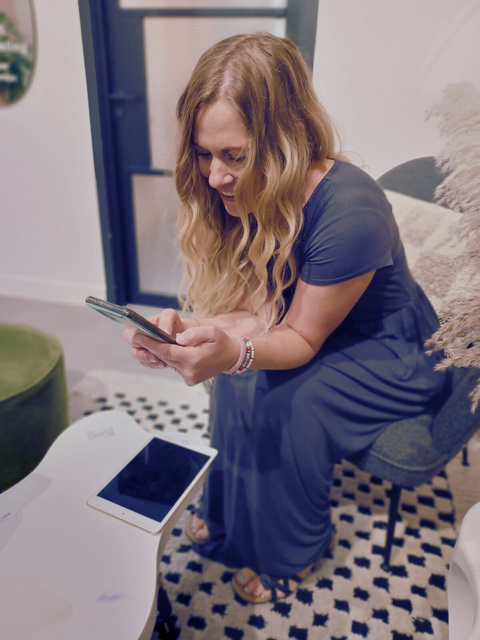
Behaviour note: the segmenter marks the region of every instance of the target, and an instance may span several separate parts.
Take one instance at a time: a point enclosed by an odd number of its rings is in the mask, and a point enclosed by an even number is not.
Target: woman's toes
[[[297,576],[290,578],[286,585],[284,579],[276,580],[267,576],[268,581],[267,586],[264,585],[259,575],[249,568],[244,568],[238,571],[234,577],[234,588],[240,597],[245,593],[245,599],[250,602],[269,602],[272,598],[272,591],[274,591],[276,599],[282,599],[297,589],[301,580],[311,571],[313,564],[298,573],[298,580]],[[274,589],[268,588],[275,584]]]
[[[209,536],[209,532],[208,528],[204,522],[198,526],[195,530],[195,536],[199,541],[203,541],[207,539]]]
[[[239,586],[245,588],[257,574],[250,569],[244,568],[235,573],[234,579]]]
[[[244,592],[252,595],[256,597],[263,597],[267,598],[269,596],[269,592],[265,590],[258,575],[252,570],[248,568],[245,568],[238,571],[234,578],[237,584],[242,588]]]
[[[210,534],[208,527],[203,519],[199,518],[196,514],[193,514],[187,524],[187,534],[193,542],[199,543],[203,543],[209,538]]]
[[[196,530],[197,538],[200,540],[206,540],[209,536],[210,535],[208,527],[203,519],[200,518],[195,515],[196,523]]]
[[[265,588],[261,582],[259,577],[257,577],[257,579],[252,581],[253,584],[254,582],[253,595],[256,597],[263,598],[267,600],[271,597],[271,595],[270,591],[265,589]]]
[[[250,582],[253,578],[257,576],[258,574],[253,571],[252,569],[248,568],[243,568],[236,573],[235,578],[236,579],[241,583],[246,583]]]

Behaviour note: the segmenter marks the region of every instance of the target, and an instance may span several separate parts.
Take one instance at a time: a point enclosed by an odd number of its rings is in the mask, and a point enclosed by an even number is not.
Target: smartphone
[[[173,337],[160,329],[155,325],[139,314],[127,307],[120,306],[88,295],[85,301],[87,305],[106,316],[121,323],[134,326],[138,332],[160,341],[172,344],[177,344]]]

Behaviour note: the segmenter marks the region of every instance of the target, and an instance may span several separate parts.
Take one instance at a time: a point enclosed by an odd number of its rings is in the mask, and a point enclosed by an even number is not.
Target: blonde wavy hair
[[[312,163],[335,157],[336,134],[328,116],[314,91],[308,66],[294,43],[267,33],[234,35],[216,44],[202,55],[177,105],[179,132],[176,172],[176,186],[181,202],[179,221],[179,244],[186,262],[184,307],[200,315],[214,315],[242,308],[258,311],[265,302],[271,302],[275,312],[270,324],[277,322],[284,309],[283,292],[297,277],[292,249],[303,223],[303,202],[308,169]],[[228,100],[238,113],[245,126],[248,140],[241,176],[235,185],[235,197],[239,218],[227,214],[217,192],[200,172],[193,137],[196,113],[220,99]]]

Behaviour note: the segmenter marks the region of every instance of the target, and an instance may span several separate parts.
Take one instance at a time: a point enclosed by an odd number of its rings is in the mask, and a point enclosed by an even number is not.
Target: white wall
[[[0,109],[0,294],[82,304],[86,295],[105,296],[105,283],[81,35],[77,0],[34,0],[38,31],[38,56],[35,76],[28,92],[18,103]],[[338,123],[346,148],[355,151],[375,177],[404,160],[437,152],[441,143],[434,121],[426,121],[424,111],[438,100],[446,83],[468,80],[480,88],[479,0],[405,0],[398,2],[379,0],[320,0],[317,45],[314,75],[319,94]]]
[[[77,0],[34,0],[37,23],[38,54],[35,74],[29,90],[18,102],[0,108],[0,294],[44,300],[82,304],[88,294],[104,297],[106,292],[86,85],[78,7]]]
[[[401,162],[425,155],[436,155],[442,145],[435,120],[426,120],[424,112],[439,100],[446,84],[469,81],[480,91],[480,2],[476,0],[405,0],[399,2],[380,0],[319,0],[319,11],[314,75],[318,94],[336,122],[346,150],[355,152],[353,161],[364,166],[375,178]]]

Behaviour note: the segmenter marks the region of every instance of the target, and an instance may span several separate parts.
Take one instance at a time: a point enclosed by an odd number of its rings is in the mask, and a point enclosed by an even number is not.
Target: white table
[[[179,510],[159,535],[153,535],[87,506],[86,501],[130,455],[151,438],[128,414],[117,411],[106,411],[84,418],[71,426],[58,437],[37,469],[16,485],[0,495],[0,640],[150,640],[156,620],[158,574],[165,544],[177,519],[192,499],[198,485],[186,496]]]

